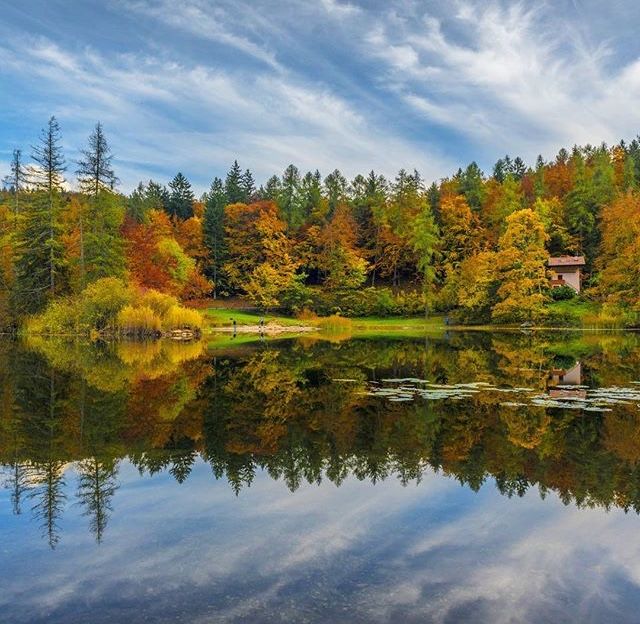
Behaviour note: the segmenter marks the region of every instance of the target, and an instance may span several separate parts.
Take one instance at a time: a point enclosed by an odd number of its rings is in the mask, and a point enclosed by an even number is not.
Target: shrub
[[[176,297],[151,289],[146,291],[138,298],[138,304],[142,306],[147,306],[153,310],[158,317],[164,317],[171,308],[178,305],[178,301]]]
[[[165,331],[169,331],[179,329],[189,329],[196,332],[200,331],[202,327],[202,316],[199,311],[175,305],[168,310],[162,320],[162,327]]]
[[[88,333],[90,327],[85,328],[80,326],[77,305],[72,301],[64,299],[51,302],[44,311],[40,314],[27,320],[25,325],[28,333],[42,335],[71,335],[79,333],[83,333],[84,328]]]
[[[307,308],[303,308],[303,309],[295,315],[298,320],[309,321],[315,321],[319,318],[317,314],[313,311]]]
[[[597,313],[585,315],[584,320],[584,324],[588,326],[613,329],[625,327],[628,328],[634,328],[640,326],[640,313],[634,310],[611,303],[605,303]]]
[[[28,320],[26,324],[27,333],[45,335],[81,335],[90,336],[104,334],[118,334],[132,336],[158,336],[163,329],[167,330],[187,328],[199,332],[202,326],[202,317],[198,311],[181,307],[175,297],[153,290],[141,291],[117,278],[104,278],[91,284],[76,297],[52,301],[42,313]]]
[[[122,280],[112,277],[97,280],[86,287],[75,301],[74,305],[77,309],[80,324],[84,327],[94,328],[98,330],[112,329],[119,311],[125,306],[131,303],[134,298],[134,293],[129,285]]]
[[[117,326],[120,333],[129,336],[155,336],[159,334],[161,329],[161,320],[151,308],[147,306],[142,306],[136,307],[127,305],[118,312],[117,321]]]
[[[575,298],[577,294],[575,290],[571,287],[567,285],[557,286],[549,290],[549,296],[555,301],[569,300]]]
[[[339,333],[346,332],[350,332],[352,328],[352,321],[339,315],[335,314],[330,316],[321,318],[318,321],[318,326],[324,330],[330,332]]]

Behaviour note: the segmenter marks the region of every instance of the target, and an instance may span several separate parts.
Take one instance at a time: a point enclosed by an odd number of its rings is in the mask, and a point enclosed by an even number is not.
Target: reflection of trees
[[[558,361],[582,360],[585,377],[611,385],[626,383],[640,367],[640,351],[628,337],[621,337],[620,352],[610,337],[587,336],[580,341],[551,336],[539,341],[529,335],[452,334],[444,340],[356,340],[333,344],[318,342],[271,344],[216,357],[182,358],[177,351],[166,370],[158,362],[168,360],[157,347],[119,349],[125,367],[142,366],[117,377],[116,384],[100,383],[81,374],[83,366],[53,366],[39,354],[18,349],[0,352],[2,404],[7,406],[0,417],[0,461],[6,465],[4,484],[14,492],[14,511],[18,512],[26,489],[35,498],[35,511],[52,546],[57,543],[57,525],[65,503],[64,467],[75,461],[78,483],[75,494],[98,542],[103,538],[117,488],[117,462],[126,456],[142,474],[168,473],[180,483],[188,479],[197,460],[208,461],[216,478],[225,478],[236,493],[251,484],[259,470],[281,480],[293,491],[305,483],[331,482],[339,485],[348,477],[375,482],[394,477],[404,484],[419,481],[427,468],[437,470],[476,490],[491,477],[505,496],[521,496],[534,485],[542,495],[555,490],[563,501],[585,506],[615,506],[640,511],[640,414],[635,406],[617,406],[615,412],[598,414],[530,407],[507,408],[500,405],[506,395],[485,392],[463,402],[419,400],[413,403],[390,403],[367,395],[367,380],[391,377],[419,377],[442,383],[489,381],[501,385],[541,387]],[[80,361],[95,362],[103,356],[77,354]],[[113,365],[111,351],[101,345],[104,357]]]
[[[78,487],[76,495],[79,503],[83,508],[83,515],[88,517],[90,530],[94,535],[97,542],[101,542],[109,516],[112,511],[112,499],[118,488],[117,479],[117,462],[113,461],[101,462],[95,456],[80,461],[76,465],[76,470],[78,474]]]
[[[28,465],[15,461],[8,465],[5,474],[5,487],[9,489],[12,507],[12,512],[16,515],[22,514],[22,503],[29,490],[29,469]]]
[[[65,466],[63,462],[58,460],[52,460],[34,465],[32,479],[35,486],[29,493],[35,502],[32,508],[34,517],[39,521],[43,534],[47,539],[49,545],[53,550],[60,540],[59,527],[59,522],[67,497],[64,491],[65,486],[64,471]]]

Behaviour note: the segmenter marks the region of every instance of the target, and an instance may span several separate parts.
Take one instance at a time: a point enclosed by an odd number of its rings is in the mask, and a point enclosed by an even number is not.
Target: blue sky
[[[348,177],[373,169],[391,177],[401,168],[418,168],[428,180],[440,178],[474,159],[486,170],[506,151],[531,163],[539,152],[550,159],[561,146],[633,138],[640,129],[640,44],[637,37],[640,4],[633,0],[550,0],[546,2],[515,2],[456,0],[449,2],[410,1],[272,0],[103,0],[99,1],[26,0],[3,3],[0,27],[0,176],[6,173],[12,149],[20,146],[27,152],[51,113],[61,122],[67,159],[73,162],[97,119],[102,121],[113,148],[122,190],[128,191],[140,180],[153,178],[165,183],[180,169],[200,192],[206,188],[214,175],[224,175],[234,159],[253,170],[259,183],[291,162],[303,170],[318,168],[324,175],[338,166]]]

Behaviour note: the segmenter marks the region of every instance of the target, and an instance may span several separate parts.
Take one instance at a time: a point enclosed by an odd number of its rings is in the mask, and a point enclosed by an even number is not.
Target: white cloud
[[[425,9],[419,20],[397,20],[392,9],[372,27],[364,40],[368,52],[384,62],[388,85],[427,120],[446,126],[478,141],[487,142],[500,152],[517,151],[532,159],[538,153],[577,143],[614,142],[635,133],[640,123],[640,109],[632,104],[640,95],[639,60],[620,66],[611,63],[612,51],[606,43],[589,41],[570,21],[560,19],[555,3],[534,4],[519,2],[476,2],[458,1],[456,17],[436,17]]]
[[[127,163],[127,171],[117,171],[125,189],[131,189],[141,177],[149,179],[158,168],[174,173],[179,170],[202,181],[198,190],[204,190],[215,173],[223,173],[235,157],[261,179],[283,170],[292,161],[303,169],[321,168],[326,173],[338,166],[349,176],[375,168],[390,176],[402,167],[418,167],[428,176],[437,176],[450,165],[435,153],[427,154],[375,124],[346,100],[332,92],[326,85],[300,80],[278,72],[254,74],[228,71],[199,64],[188,65],[136,55],[116,55],[106,58],[89,49],[81,55],[73,55],[47,40],[33,40],[24,54],[8,46],[0,47],[0,62],[16,73],[28,72],[33,83],[46,84],[67,143],[82,145],[94,122],[100,119],[114,136],[112,143],[116,158]]]

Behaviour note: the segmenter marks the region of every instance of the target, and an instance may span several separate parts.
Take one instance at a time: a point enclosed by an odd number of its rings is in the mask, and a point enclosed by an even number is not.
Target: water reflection
[[[567,504],[640,511],[640,402],[629,396],[640,362],[637,338],[633,335],[544,336],[453,334],[440,340],[355,340],[338,344],[308,340],[240,347],[228,352],[207,352],[203,344],[148,343],[83,346],[39,340],[26,345],[2,343],[1,382],[0,459],[14,514],[29,511],[52,549],[60,541],[60,519],[69,505],[79,505],[97,542],[104,538],[118,488],[119,463],[126,457],[142,476],[168,472],[179,484],[187,480],[198,457],[210,465],[215,479],[224,479],[237,495],[263,470],[295,492],[302,483],[329,481],[339,486],[349,475],[374,484],[393,476],[403,484],[421,481],[426,469],[441,471],[476,491],[491,476],[502,494],[521,496],[534,485],[543,497],[551,489]],[[614,388],[587,398],[587,388]],[[626,387],[625,395],[610,394],[617,387]],[[522,402],[522,391],[534,402]]]

